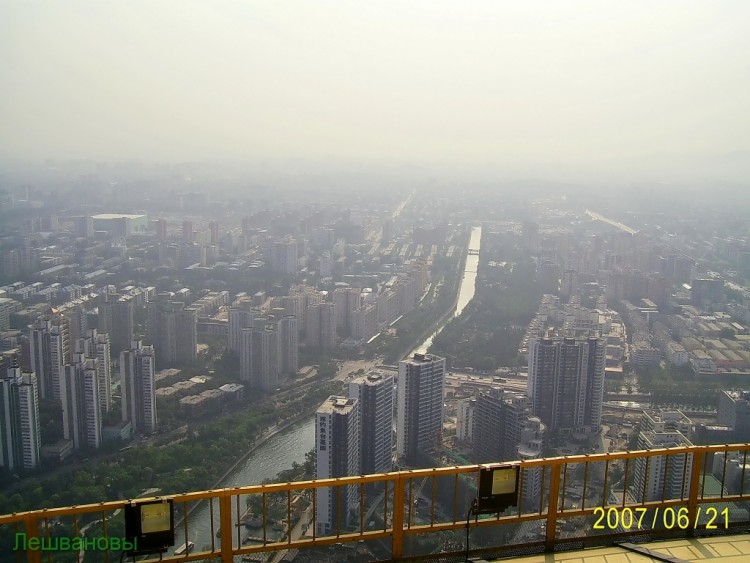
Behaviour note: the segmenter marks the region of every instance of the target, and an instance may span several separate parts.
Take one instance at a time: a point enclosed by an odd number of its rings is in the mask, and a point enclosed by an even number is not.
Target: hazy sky
[[[750,7],[748,0],[487,1],[303,1],[60,1],[0,0],[0,156],[114,159],[132,158],[163,159],[282,157],[413,160],[420,162],[571,162],[668,154],[717,153],[750,149]]]

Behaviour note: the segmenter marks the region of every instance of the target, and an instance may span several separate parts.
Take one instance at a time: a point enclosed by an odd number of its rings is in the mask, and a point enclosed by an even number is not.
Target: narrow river
[[[263,479],[275,477],[279,471],[290,468],[294,462],[304,463],[305,453],[313,449],[315,440],[314,416],[284,430],[270,438],[256,449],[220,486],[224,487],[245,486],[261,483]],[[412,352],[428,349],[434,338],[451,319],[459,315],[474,296],[479,256],[471,253],[467,257],[454,314],[448,316],[443,324]],[[194,543],[198,551],[211,544],[210,510],[206,502],[189,516],[189,539]],[[480,248],[481,227],[472,227],[468,250],[478,252]],[[185,541],[184,526],[178,526],[176,533],[176,546],[182,545]],[[218,530],[218,506],[215,502],[214,517],[214,530]],[[237,521],[236,509],[233,503],[233,522]]]
[[[221,487],[247,486],[261,483],[265,478],[275,478],[279,471],[290,468],[296,462],[302,464],[305,460],[305,453],[314,448],[315,438],[314,417],[293,425],[271,437],[262,444],[222,483]],[[204,503],[189,516],[189,538],[195,545],[196,551],[211,545],[210,511],[207,503]],[[176,547],[184,543],[184,526],[180,525],[176,531]],[[214,531],[219,529],[218,502],[214,501]],[[233,522],[237,522],[236,506],[233,502]],[[177,511],[176,518],[182,515]]]
[[[460,284],[456,308],[453,315],[446,317],[445,322],[421,344],[409,353],[410,358],[414,352],[423,351],[427,351],[432,344],[434,339],[451,320],[461,314],[474,295],[479,258],[479,254],[469,254],[466,259],[466,262],[462,279]],[[469,251],[479,252],[481,243],[481,226],[472,227],[469,244]]]

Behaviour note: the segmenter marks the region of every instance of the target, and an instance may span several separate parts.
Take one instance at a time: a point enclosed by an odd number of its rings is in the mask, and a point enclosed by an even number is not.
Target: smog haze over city
[[[302,3],[288,2],[4,2],[0,33],[5,93],[0,104],[0,156],[11,159],[90,159],[98,161],[242,161],[303,159],[313,165],[412,165],[439,170],[455,167],[464,174],[497,172],[553,178],[556,172],[583,180],[588,171],[611,176],[633,172],[685,178],[689,174],[735,178],[747,172],[750,90],[748,21],[750,9],[744,2],[594,2],[500,2],[482,0],[468,6],[446,1]]]
[[[291,2],[177,1],[0,1],[0,563],[33,560],[43,550],[53,563],[98,563],[136,554],[263,562],[388,561],[409,557],[522,555],[569,545],[610,546],[635,529],[651,542],[663,532],[748,526],[750,429],[750,3],[740,0]]]

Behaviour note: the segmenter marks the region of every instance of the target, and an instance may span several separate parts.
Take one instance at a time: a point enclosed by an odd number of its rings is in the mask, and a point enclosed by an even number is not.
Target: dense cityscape
[[[544,185],[494,203],[482,191],[426,196],[423,187],[364,200],[337,193],[331,201],[237,200],[182,180],[191,190],[151,204],[145,191],[119,214],[72,180],[53,202],[41,190],[21,185],[3,195],[2,272],[2,465],[5,473],[1,512],[216,487],[243,455],[279,432],[309,432],[314,417],[313,448],[300,454],[284,478],[329,478],[444,465],[525,460],[566,454],[750,441],[750,394],[743,382],[750,368],[747,226],[737,231],[739,211],[710,207],[693,216],[646,215],[635,199],[630,210],[601,196],[595,212],[563,197],[544,197]],[[315,522],[321,537],[351,525],[359,497],[352,487],[342,502],[333,488],[318,494]],[[660,498],[664,470],[680,492],[689,464],[656,469],[636,465],[630,477],[643,502]],[[544,490],[542,473],[527,469],[521,493],[521,506],[536,507]],[[738,489],[744,469],[742,456],[714,462],[717,472],[733,471],[729,486]],[[610,467],[611,495],[622,494],[623,466]],[[111,171],[86,176],[86,184],[112,183]],[[87,205],[58,209],[59,199],[85,201]],[[312,522],[310,498],[298,518]],[[515,533],[532,538],[535,532],[521,527]],[[572,507],[587,499],[569,496]]]

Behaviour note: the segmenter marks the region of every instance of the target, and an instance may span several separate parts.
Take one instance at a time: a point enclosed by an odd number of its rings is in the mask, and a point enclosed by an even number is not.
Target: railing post
[[[692,524],[688,528],[687,534],[690,538],[694,535],[696,514],[698,503],[698,498],[700,490],[700,483],[703,467],[703,461],[704,453],[702,449],[693,453],[688,453],[684,455],[693,455],[690,477],[690,484],[688,502],[688,522]]]
[[[39,538],[39,533],[38,520],[36,516],[30,515],[24,518],[24,530],[27,540],[32,537]],[[26,549],[26,563],[41,563],[41,550],[36,549],[36,550]]]
[[[392,524],[392,560],[399,560],[403,557],[404,506],[406,479],[404,477],[404,472],[399,472],[394,482],[394,497],[392,511],[393,511]]]
[[[221,552],[221,559],[222,563],[233,563],[233,531],[234,527],[232,521],[231,495],[225,493],[221,495],[219,499]]]
[[[550,466],[550,482],[548,502],[548,508],[546,524],[545,543],[545,551],[550,552],[554,551],[556,540],[556,528],[558,512],[558,504],[560,488],[560,467],[557,463]]]

